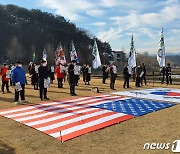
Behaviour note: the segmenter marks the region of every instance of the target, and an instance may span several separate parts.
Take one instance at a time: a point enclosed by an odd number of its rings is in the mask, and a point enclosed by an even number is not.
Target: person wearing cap
[[[44,60],[43,59],[40,63],[40,67],[38,68],[39,78],[39,86],[40,98],[41,100],[46,99],[44,100],[49,100],[49,98],[47,96],[47,88],[44,87],[44,80],[48,78],[49,74],[48,67],[47,66],[47,62]]]
[[[1,69],[2,83],[2,94],[4,94],[4,88],[5,84],[6,86],[7,93],[11,93],[9,90],[9,77],[11,76],[7,77],[8,68],[7,64],[4,63],[3,68]]]
[[[19,94],[21,98],[21,102],[26,103],[27,101],[25,99],[25,90],[26,78],[24,68],[23,70],[21,61],[16,61],[16,66],[12,71],[12,77],[11,75],[12,82],[15,87],[16,87],[18,84],[20,88],[18,89],[15,88],[15,104],[17,105],[19,102]]]
[[[113,62],[110,67],[110,88],[111,90],[115,90],[114,85],[115,85],[115,81],[117,77],[117,69],[114,62]]]
[[[75,81],[74,68],[75,64],[76,66],[76,61],[74,60],[72,60],[68,67],[68,75],[70,90],[70,95],[73,96],[77,96],[77,94],[75,92]]]

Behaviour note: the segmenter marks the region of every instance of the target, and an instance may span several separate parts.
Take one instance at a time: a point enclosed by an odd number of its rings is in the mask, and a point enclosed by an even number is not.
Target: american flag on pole
[[[21,106],[16,108],[0,111],[0,115],[14,120],[36,129],[49,135],[62,141],[63,142],[78,136],[109,126],[129,119],[134,118],[134,116],[123,113],[120,113],[104,109],[91,107],[93,106],[111,101],[119,100],[124,98],[122,96],[100,95],[102,96],[85,97],[72,100],[64,101],[58,101],[41,104],[32,105],[26,106]]]

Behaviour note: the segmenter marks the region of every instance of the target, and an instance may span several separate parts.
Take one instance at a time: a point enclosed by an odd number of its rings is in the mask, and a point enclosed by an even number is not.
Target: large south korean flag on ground
[[[131,97],[142,98],[155,100],[164,101],[178,103],[180,103],[180,89],[168,88],[158,88],[154,89],[150,89],[136,90],[127,91],[115,92],[113,94],[118,95],[129,96]]]

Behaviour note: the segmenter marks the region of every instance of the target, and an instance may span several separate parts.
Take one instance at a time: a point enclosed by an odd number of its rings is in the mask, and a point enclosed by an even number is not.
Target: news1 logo
[[[171,147],[172,152],[180,152],[180,140],[175,140],[172,145],[172,149]]]
[[[172,152],[177,153],[178,152],[179,154],[180,150],[180,140],[175,140],[172,144],[171,146],[171,143],[146,143],[144,144],[144,148],[142,149],[147,150],[166,150],[170,149],[170,146],[172,151]]]

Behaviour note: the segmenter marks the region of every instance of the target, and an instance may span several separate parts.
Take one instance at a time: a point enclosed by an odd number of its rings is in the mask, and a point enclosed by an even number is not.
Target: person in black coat
[[[32,63],[32,66],[30,70],[31,79],[31,83],[34,87],[34,90],[38,90],[38,71],[34,68],[36,67],[35,63]]]
[[[128,69],[128,65],[125,65],[127,66],[123,69],[123,73],[124,81],[123,88],[127,89],[126,88],[126,84],[127,84],[127,88],[129,88],[129,81],[130,75]]]
[[[136,69],[136,81],[135,86],[138,87],[142,87],[140,86],[141,80],[141,72],[142,74],[141,66],[138,66]]]
[[[81,70],[83,74],[83,80],[85,84],[86,82],[86,73],[87,75],[86,70],[86,64],[84,64],[81,69]]]
[[[39,77],[39,81],[40,95],[40,99],[43,100],[43,98],[47,100],[49,100],[49,98],[47,96],[47,88],[44,87],[44,80],[48,78],[49,73],[47,65],[47,62],[43,60],[42,59],[40,67],[38,69]]]
[[[103,78],[102,83],[105,84],[106,84],[106,80],[108,77],[109,70],[107,69],[109,68],[107,64],[105,64],[102,69],[103,74]]]
[[[170,84],[172,84],[171,72],[171,68],[170,63],[168,63],[166,69],[166,81],[167,85]]]
[[[85,73],[86,73],[85,77],[86,75],[85,81],[85,85],[90,85],[90,83],[89,83],[91,80],[91,75],[92,71],[91,73],[91,68],[88,63],[86,66]]]
[[[76,63],[76,61],[74,60],[72,60],[71,63],[68,68],[68,75],[70,90],[70,95],[73,96],[77,96],[77,94],[75,92],[75,78],[74,71],[74,67]]]

